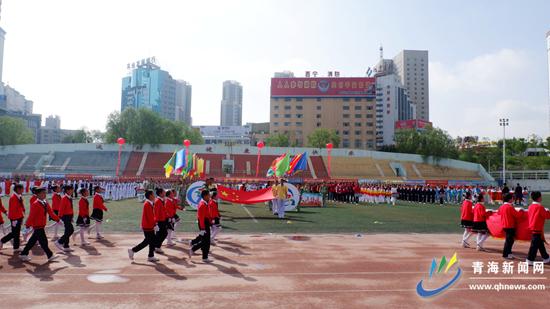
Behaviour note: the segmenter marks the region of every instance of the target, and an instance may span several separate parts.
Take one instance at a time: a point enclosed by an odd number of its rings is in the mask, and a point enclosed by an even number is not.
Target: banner
[[[222,200],[233,203],[244,204],[253,204],[260,203],[272,200],[274,198],[272,190],[270,187],[264,189],[252,191],[245,191],[237,190],[222,186],[218,184],[218,197]]]
[[[303,207],[322,207],[323,205],[323,198],[322,194],[318,193],[309,193],[305,192],[301,194],[300,206]]]
[[[186,200],[189,205],[194,209],[197,209],[198,205],[201,200],[201,189],[205,187],[205,182],[203,181],[199,181],[192,183],[188,188],[186,194]]]
[[[528,211],[521,208],[515,208],[520,212],[519,217],[516,222],[516,234],[515,239],[518,240],[530,241],[532,234],[528,228]],[[487,213],[489,217],[487,218],[486,222],[491,235],[496,238],[500,238],[504,239],[506,236],[501,224],[501,218],[500,214],[496,211],[489,211],[488,209]]]

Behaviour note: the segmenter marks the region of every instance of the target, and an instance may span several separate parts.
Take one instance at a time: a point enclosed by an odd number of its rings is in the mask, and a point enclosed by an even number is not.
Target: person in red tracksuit
[[[503,204],[499,207],[498,212],[501,218],[501,224],[506,235],[503,251],[503,257],[506,259],[513,259],[514,257],[512,254],[512,248],[514,243],[516,230],[516,224],[520,214],[511,204],[513,197],[512,193],[508,193],[503,196]]]
[[[202,199],[199,203],[197,210],[198,225],[200,231],[198,236],[194,239],[189,242],[190,247],[188,253],[190,259],[196,250],[201,249],[202,253],[203,262],[208,263],[213,262],[208,257],[210,246],[210,223],[212,219],[210,217],[210,213],[208,205],[210,198],[210,192],[207,190],[203,190],[201,193],[201,197]]]
[[[157,222],[154,211],[154,193],[150,190],[145,190],[145,200],[143,206],[141,225],[145,238],[141,243],[134,247],[128,250],[128,255],[130,260],[133,261],[134,259],[134,254],[138,252],[144,248],[148,246],[149,247],[148,258],[148,262],[156,262],[160,260],[154,256],[156,245],[155,229],[158,229]]]
[[[58,249],[64,252],[70,252],[73,250],[69,248],[70,237],[74,232],[74,228],[72,222],[74,214],[73,207],[73,201],[72,197],[74,189],[72,185],[66,185],[64,188],[64,194],[65,194],[62,198],[60,207],[59,216],[64,225],[64,234],[54,243]]]
[[[91,219],[95,220],[96,239],[101,239],[105,238],[101,235],[101,230],[103,218],[103,212],[108,210],[105,205],[103,197],[101,194],[104,189],[99,186],[95,186],[94,189],[93,205],[93,209]],[[90,232],[93,226],[89,228],[88,232]]]
[[[88,199],[89,193],[88,189],[82,186],[79,190],[81,197],[79,201],[79,209],[78,216],[76,221],[76,225],[79,226],[79,230],[73,233],[73,242],[78,232],[80,236],[81,242],[81,246],[86,246],[91,244],[85,240],[85,234],[87,234],[90,224],[89,207],[89,203]]]
[[[156,235],[157,240],[155,252],[160,254],[164,253],[161,248],[162,244],[168,235],[167,230],[167,221],[168,223],[167,217],[165,201],[165,190],[162,188],[157,188],[156,193],[157,197],[154,203],[155,218],[157,221],[158,231]]]
[[[483,203],[484,202],[484,198],[483,194],[479,194],[477,198],[477,202],[475,206],[473,211],[474,213],[473,226],[472,230],[478,233],[476,241],[477,243],[477,251],[485,251],[483,244],[489,236],[488,232],[488,228],[486,223],[487,215],[486,209]]]
[[[464,229],[464,233],[462,239],[462,245],[465,249],[470,247],[468,241],[472,234],[473,221],[474,217],[473,208],[473,204],[471,200],[471,192],[467,191],[465,197],[465,199],[462,204],[461,209],[461,225]]]
[[[1,231],[4,236],[5,232],[3,224],[5,223],[2,215],[7,213],[7,211],[3,205],[2,203],[1,196],[0,199],[0,233]],[[2,194],[2,189],[0,186],[0,194]]]
[[[14,252],[21,252],[20,245],[20,235],[22,222],[25,214],[25,210],[22,195],[24,188],[22,184],[15,184],[14,187],[14,191],[12,195],[9,200],[8,214],[8,218],[11,222],[11,232],[3,237],[0,241],[0,250],[2,249],[3,245],[13,239],[13,246]]]
[[[539,251],[545,264],[550,264],[550,257],[544,245],[544,228],[545,220],[550,218],[550,211],[541,205],[542,196],[539,191],[532,191],[531,196],[533,202],[528,209],[529,229],[532,233],[532,237],[527,259],[526,261],[529,265],[533,265],[538,251]]]
[[[53,213],[57,216],[59,215],[59,211],[61,206],[61,198],[62,200],[61,191],[61,186],[55,184],[52,188],[53,192],[52,197],[52,207]],[[58,235],[58,231],[60,224],[61,223],[59,223],[54,226],[54,235],[52,239],[55,240],[59,239]]]
[[[167,222],[167,245],[170,246],[176,245],[173,241],[175,237],[175,227],[178,220],[179,222],[179,218],[177,215],[177,209],[183,209],[177,205],[177,201],[175,198],[175,190],[167,190],[166,193],[165,206]]]
[[[48,247],[48,240],[44,229],[46,225],[48,214],[55,222],[60,220],[52,210],[46,200],[46,195],[47,193],[45,188],[39,188],[34,191],[38,199],[30,206],[29,217],[27,218],[26,225],[27,228],[33,228],[33,233],[22,252],[21,251],[20,259],[24,261],[30,261],[29,253],[33,246],[38,242],[45,253],[49,262],[57,258]]]
[[[215,244],[215,239],[217,235],[221,229],[221,221],[220,223],[221,216],[219,212],[217,198],[217,191],[212,191],[211,193],[211,197],[209,203],[209,207],[211,222],[212,223],[211,228],[211,244]]]

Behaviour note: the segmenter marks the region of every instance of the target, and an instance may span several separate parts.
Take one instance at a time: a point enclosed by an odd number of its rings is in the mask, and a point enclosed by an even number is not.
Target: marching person
[[[7,211],[3,205],[1,197],[1,195],[3,191],[2,187],[0,187],[0,233],[1,231],[2,235],[5,235],[4,223],[5,223],[2,215],[7,213]]]
[[[477,251],[486,251],[483,246],[484,243],[488,237],[488,228],[486,222],[487,214],[486,209],[483,203],[484,199],[483,194],[480,194],[477,198],[477,202],[473,210],[474,214],[473,221],[473,231],[477,233],[477,237],[476,241],[477,245]]]
[[[103,196],[100,194],[105,191],[99,186],[95,186],[94,188],[93,209],[91,219],[95,220],[95,225],[88,228],[88,233],[90,233],[91,229],[95,227],[96,233],[96,239],[102,239],[104,238],[101,233],[101,229],[103,221],[103,212],[108,210],[105,205]]]
[[[472,230],[474,217],[473,204],[471,200],[471,193],[467,192],[461,208],[461,225],[464,229],[462,240],[462,244],[463,248],[470,248],[468,241],[472,234]]]
[[[211,244],[215,245],[215,239],[222,227],[221,226],[220,220],[221,216],[219,212],[217,198],[217,194],[216,190],[211,192],[211,196],[208,207],[209,205],[210,217],[212,218],[211,235]]]
[[[138,252],[144,248],[148,246],[149,247],[148,256],[148,262],[156,262],[160,260],[154,256],[156,245],[156,241],[155,232],[158,228],[155,217],[154,210],[154,193],[150,190],[145,190],[145,200],[143,206],[141,225],[144,235],[144,239],[141,243],[134,247],[128,250],[129,259],[132,261],[134,260],[134,254]]]
[[[550,211],[544,208],[541,204],[542,196],[539,191],[534,191],[531,193],[532,203],[528,209],[529,230],[532,232],[531,244],[528,252],[528,256],[526,261],[528,265],[533,265],[538,251],[539,251],[544,263],[546,264],[550,263],[550,257],[544,245],[544,228],[545,220],[550,218]]]
[[[189,242],[190,246],[188,254],[190,259],[196,250],[201,249],[203,262],[208,263],[212,262],[212,260],[208,258],[210,246],[210,241],[211,237],[210,232],[210,223],[211,221],[208,204],[210,200],[210,192],[207,190],[203,190],[201,193],[201,200],[199,203],[197,210],[197,215],[199,230],[199,235],[194,239]]]
[[[52,210],[55,215],[58,217],[61,204],[61,201],[62,197],[60,191],[61,193],[61,186],[57,185],[55,185],[51,187],[53,191],[52,198]],[[54,230],[54,235],[52,239],[53,240],[57,240],[59,239],[58,235],[58,231],[59,227],[62,223],[59,219],[58,223],[53,226]]]
[[[280,219],[284,219],[285,215],[285,204],[288,194],[288,188],[285,184],[285,180],[281,179],[277,189],[278,208],[277,210],[278,216]]]
[[[30,206],[29,215],[26,222],[26,227],[34,229],[32,235],[20,255],[20,259],[24,261],[30,261],[29,252],[36,243],[37,241],[47,257],[48,261],[52,261],[58,257],[48,248],[48,240],[44,229],[46,225],[47,217],[46,218],[47,213],[53,221],[60,221],[57,216],[52,210],[49,204],[47,203],[46,198],[47,193],[45,188],[39,188],[35,190],[38,199]]]
[[[89,206],[89,200],[88,202],[89,192],[86,187],[81,187],[79,191],[81,197],[79,201],[79,211],[76,223],[77,226],[79,226],[79,230],[73,233],[73,242],[78,232],[80,235],[81,242],[81,246],[86,246],[91,244],[85,240],[85,233],[87,234],[90,225]]]
[[[279,185],[280,181],[279,180],[275,180],[273,185],[272,188],[272,193],[274,198],[272,201],[272,211],[273,215],[277,215],[278,213],[279,204],[278,193]]]
[[[158,230],[156,234],[156,238],[157,240],[155,252],[160,254],[164,253],[161,247],[163,243],[167,236],[167,215],[165,201],[165,190],[162,188],[157,188],[156,193],[157,197],[154,203],[154,208],[155,218],[157,222]]]
[[[54,243],[58,249],[64,252],[70,252],[74,251],[69,247],[70,238],[74,231],[74,228],[72,222],[74,214],[73,207],[73,199],[72,199],[74,188],[72,185],[66,185],[64,188],[64,196],[62,197],[60,210],[59,212],[59,216],[64,225],[64,234]]]
[[[176,218],[177,204],[174,198],[175,194],[174,190],[166,190],[165,206],[167,218],[167,246],[174,246],[175,244],[173,241],[174,237]]]
[[[25,210],[22,195],[24,188],[22,184],[15,184],[13,189],[13,193],[9,200],[8,213],[8,218],[11,222],[11,232],[3,237],[0,241],[0,248],[1,250],[4,244],[13,239],[13,245],[14,253],[20,252],[20,235],[22,222],[25,214]]]
[[[506,259],[513,259],[514,257],[512,254],[512,248],[514,243],[516,230],[516,222],[520,213],[514,208],[511,204],[513,197],[511,193],[508,193],[503,196],[503,204],[499,207],[498,212],[501,217],[501,224],[506,235],[503,251],[503,257]]]

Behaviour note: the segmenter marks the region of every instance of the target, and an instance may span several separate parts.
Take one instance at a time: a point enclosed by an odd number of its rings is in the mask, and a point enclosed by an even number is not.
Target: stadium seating
[[[26,155],[20,154],[7,154],[5,155],[0,155],[0,171],[14,171],[25,156]]]
[[[132,176],[136,176],[137,173],[141,164],[142,159],[144,154],[143,152],[131,152],[127,163],[125,169],[124,167],[123,176],[128,176],[128,177]]]

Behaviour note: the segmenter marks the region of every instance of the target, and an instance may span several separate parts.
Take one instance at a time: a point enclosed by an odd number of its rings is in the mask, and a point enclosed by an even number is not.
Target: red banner
[[[272,78],[271,83],[271,96],[292,97],[360,97],[375,96],[375,78],[363,77],[346,78],[334,77],[313,77],[309,78]]]
[[[217,187],[218,193],[218,197],[223,200],[234,203],[245,204],[254,204],[269,201],[273,199],[273,194],[271,188],[267,188],[259,190],[253,191],[246,191],[236,190],[219,185]]]
[[[528,214],[527,210],[519,210],[520,213],[519,218],[516,223],[516,235],[515,239],[518,240],[531,241],[531,234],[532,234],[528,228]],[[506,236],[501,224],[501,216],[496,212],[488,211],[489,216],[486,221],[489,230],[491,235],[496,238],[505,238]]]
[[[415,119],[411,120],[406,120],[396,121],[395,124],[395,129],[423,129],[427,127],[428,126],[432,126],[432,123],[427,121]]]

